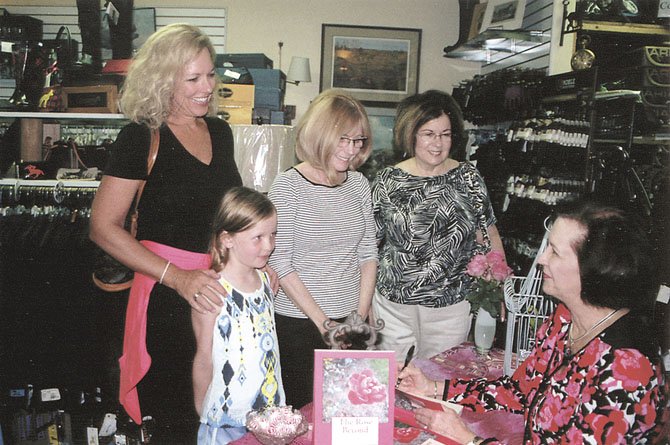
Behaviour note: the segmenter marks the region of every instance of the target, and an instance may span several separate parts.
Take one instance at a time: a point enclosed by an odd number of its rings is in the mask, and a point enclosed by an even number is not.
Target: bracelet
[[[159,284],[163,285],[163,281],[165,277],[169,267],[171,263],[172,262],[168,261],[164,268],[159,280]]]
[[[434,384],[434,399],[437,399],[438,397],[438,389],[437,382],[435,379]]]

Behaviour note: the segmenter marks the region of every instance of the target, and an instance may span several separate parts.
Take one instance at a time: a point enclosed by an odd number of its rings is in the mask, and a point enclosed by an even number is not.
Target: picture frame
[[[417,93],[418,87],[422,29],[327,24],[322,24],[322,37],[320,91],[332,88],[344,89],[367,105],[392,107],[405,98]]]
[[[474,5],[473,12],[468,35],[468,40],[473,39],[478,36],[480,32],[482,32],[482,27],[484,22],[484,18],[487,8],[487,3],[479,3]]]
[[[323,445],[350,445],[354,443],[361,445],[375,445],[379,443],[393,443],[396,370],[395,352],[374,350],[329,350],[319,349],[314,351],[314,416],[314,442]],[[359,385],[365,381],[365,390]]]
[[[483,18],[480,33],[489,29],[493,29],[514,30],[522,28],[525,9],[525,0],[488,0],[485,12]]]

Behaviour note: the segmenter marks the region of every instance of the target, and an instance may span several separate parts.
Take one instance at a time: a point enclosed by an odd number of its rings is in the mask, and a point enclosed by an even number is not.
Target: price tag
[[[42,389],[41,392],[41,401],[43,402],[56,401],[61,399],[61,397],[60,392],[58,388],[51,388],[47,389]]]

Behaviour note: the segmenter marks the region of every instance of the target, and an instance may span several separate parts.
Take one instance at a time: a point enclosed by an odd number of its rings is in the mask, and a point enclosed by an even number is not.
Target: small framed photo
[[[405,98],[416,93],[418,86],[421,37],[421,29],[322,24],[321,72],[320,91],[332,88],[344,89],[364,103],[375,106],[393,106]]]
[[[393,443],[394,412],[396,373],[395,353],[391,351],[353,350],[316,350],[314,356],[314,442],[323,445],[376,445],[380,443]]]
[[[493,29],[514,30],[522,28],[526,0],[488,0],[481,27],[480,32],[486,31],[488,29]]]

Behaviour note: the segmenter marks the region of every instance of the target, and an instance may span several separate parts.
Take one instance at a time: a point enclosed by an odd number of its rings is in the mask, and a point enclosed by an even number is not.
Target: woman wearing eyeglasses
[[[271,267],[278,273],[281,288],[275,298],[275,314],[286,403],[298,408],[312,401],[313,350],[329,348],[322,338],[326,331],[324,322],[330,320],[341,322],[355,310],[366,320],[374,291],[377,263],[377,253],[369,183],[363,175],[355,170],[367,159],[371,151],[370,127],[365,109],[360,102],[339,90],[327,90],[315,98],[297,126],[296,154],[301,163],[278,175],[268,195],[277,208],[278,224],[275,250],[270,259]]]
[[[405,153],[407,159],[378,172],[372,186],[373,204],[379,247],[379,267],[373,309],[374,316],[385,321],[380,348],[394,350],[403,358],[412,345],[416,346],[415,356],[427,358],[467,340],[471,322],[469,301],[464,300],[471,284],[465,268],[478,246],[489,242],[492,250],[504,250],[495,225],[496,221],[483,179],[472,164],[463,161],[466,141],[461,111],[451,96],[441,91],[431,90],[407,98],[399,104],[394,129],[394,151]]]

